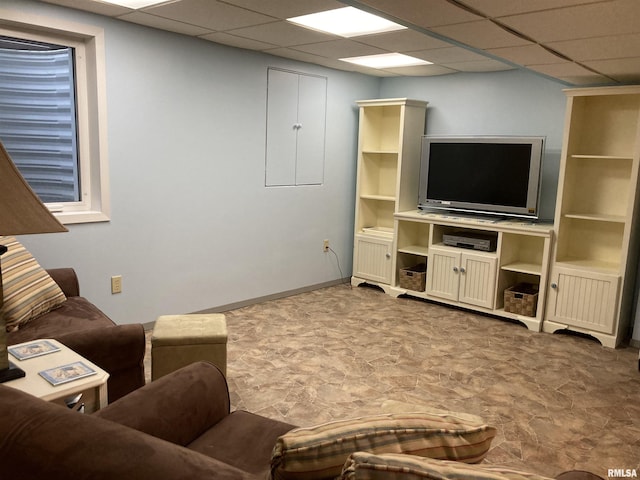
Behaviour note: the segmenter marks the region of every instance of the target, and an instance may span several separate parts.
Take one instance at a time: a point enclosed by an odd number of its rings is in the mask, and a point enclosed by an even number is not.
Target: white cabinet
[[[427,294],[452,301],[491,309],[494,307],[497,258],[495,254],[484,254],[477,252],[473,253],[454,248],[433,246],[430,250],[427,274],[426,290]]]
[[[548,320],[563,323],[594,332],[599,332],[610,335],[614,333],[615,317],[619,290],[620,276],[610,274],[577,270],[558,266],[552,271],[549,295],[550,310]]]
[[[359,131],[355,211],[354,258],[352,284],[371,283],[386,289],[391,284],[395,258],[392,252],[395,237],[394,214],[400,210],[416,207],[420,161],[420,142],[425,130],[426,102],[406,99],[359,100]]]
[[[596,338],[605,346],[615,347],[627,338],[631,321],[638,250],[637,218],[640,109],[640,86],[628,87],[613,87],[566,90],[567,106],[554,225],[556,240],[552,258],[552,278],[548,292],[549,300],[543,330],[550,332],[566,329],[588,334]]]
[[[268,72],[266,162],[265,185],[270,186],[286,186],[319,184],[323,183],[325,142],[326,98],[327,78],[270,68]]]
[[[354,260],[354,276],[364,279],[387,284],[391,284],[392,260],[392,239],[363,234],[358,234],[355,239]]]
[[[407,295],[466,308],[518,321],[531,330],[539,332],[542,328],[552,235],[552,225],[514,219],[498,221],[483,217],[460,216],[411,210],[395,214],[395,246],[392,254],[395,259],[390,287],[387,293],[394,295]],[[538,294],[535,311],[532,315],[505,310],[505,290],[521,283],[531,284],[544,294]],[[495,251],[485,252],[443,245],[445,234],[465,235],[465,233],[476,234],[495,239]],[[426,289],[418,292],[401,286],[401,270],[426,263]]]

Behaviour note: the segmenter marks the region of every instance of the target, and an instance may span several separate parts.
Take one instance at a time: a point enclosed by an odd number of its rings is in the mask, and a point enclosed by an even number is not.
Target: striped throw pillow
[[[331,422],[312,427],[295,429],[280,437],[274,447],[271,460],[271,477],[275,480],[314,480],[335,478],[339,475],[348,456],[354,452],[363,451],[374,453],[409,453],[415,455],[473,463],[480,462],[485,456],[496,433],[496,429],[487,425],[477,416],[451,412],[426,413],[407,413],[385,414]]]
[[[8,248],[7,252],[0,257],[4,303],[2,308],[8,332],[14,331],[27,322],[56,308],[66,301],[66,297],[58,285],[38,263],[32,255],[13,237],[0,237],[0,244]]]
[[[459,462],[433,459],[403,454],[389,454],[377,455],[364,452],[356,452],[349,457],[345,464],[339,480],[420,480],[424,479],[433,480],[552,480],[547,477],[491,465],[472,465]]]

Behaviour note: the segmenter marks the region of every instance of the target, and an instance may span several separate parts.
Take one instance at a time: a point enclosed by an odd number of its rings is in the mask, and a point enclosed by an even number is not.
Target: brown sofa
[[[4,385],[0,385],[0,422],[0,465],[6,478],[35,479],[150,479],[265,479],[268,472],[272,448],[279,436],[292,429],[291,425],[242,411],[230,412],[229,394],[225,378],[216,367],[209,363],[199,362],[165,376],[132,393],[92,415],[83,415],[58,405],[46,402]]]
[[[11,345],[41,338],[54,338],[108,372],[110,376],[108,383],[108,395],[110,403],[145,384],[144,370],[145,338],[144,328],[141,324],[117,325],[101,311],[86,299],[80,296],[78,278],[72,267],[46,270],[60,287],[67,298],[62,306],[23,325],[17,331],[7,333],[8,344]]]

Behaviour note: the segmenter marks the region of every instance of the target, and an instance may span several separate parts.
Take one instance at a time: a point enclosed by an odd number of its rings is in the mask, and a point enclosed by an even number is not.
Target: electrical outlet
[[[327,239],[326,238],[323,242],[323,252],[328,252],[330,247],[329,246],[329,240]]]
[[[122,278],[121,274],[116,276],[112,276],[111,279],[111,293],[114,294],[121,293],[122,291]]]

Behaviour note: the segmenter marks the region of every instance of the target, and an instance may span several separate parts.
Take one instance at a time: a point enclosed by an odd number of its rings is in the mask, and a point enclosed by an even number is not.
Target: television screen
[[[543,137],[482,137],[478,136],[460,137],[428,137],[423,138],[419,208],[440,208],[473,212],[532,217],[537,217],[539,186],[543,141]]]

